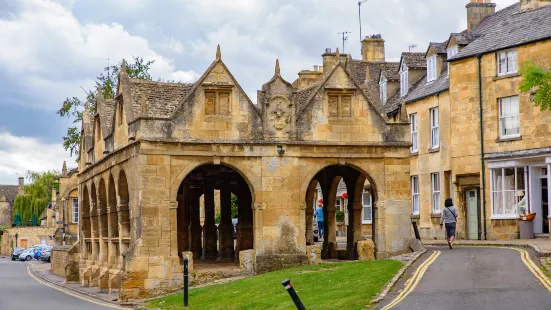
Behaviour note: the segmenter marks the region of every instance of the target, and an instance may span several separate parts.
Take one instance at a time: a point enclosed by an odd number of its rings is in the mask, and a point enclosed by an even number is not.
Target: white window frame
[[[436,107],[430,109],[430,122],[431,130],[430,134],[431,140],[431,149],[437,149],[439,146],[439,140],[440,142],[439,135],[439,109],[440,108]]]
[[[411,153],[415,153],[418,152],[418,120],[417,113],[414,113],[410,114],[410,120],[411,138],[411,142],[412,144],[411,149]]]
[[[518,71],[518,54],[516,49],[511,49],[513,50],[509,50],[497,53],[497,68],[498,76],[500,76],[517,73]]]
[[[447,60],[449,61],[451,58],[457,54],[458,54],[459,50],[458,45],[456,45],[452,47],[447,49]],[[450,64],[448,61],[447,65],[448,67],[448,76],[449,74],[450,69],[449,64]]]
[[[372,197],[370,193],[368,191],[364,190],[362,194],[362,223],[365,224],[372,224]],[[370,220],[366,220],[365,217],[365,212],[369,212],[368,213],[370,216]],[[370,200],[366,203],[365,199],[364,199],[366,194],[368,195],[369,199]]]
[[[501,139],[514,138],[520,137],[520,115],[519,98],[520,97],[516,96],[501,98],[498,100],[499,120],[498,119],[499,127],[499,136]],[[508,119],[512,119],[513,122],[516,118],[518,129],[518,133],[512,134],[505,134],[505,129],[502,123]],[[517,110],[516,114],[503,115],[502,106],[507,100],[511,104],[516,101]]]
[[[72,217],[72,223],[76,223],[75,224],[79,222],[79,209],[78,198],[72,198],[71,203],[71,207],[72,213],[71,211]],[[75,201],[76,203],[76,208],[75,205]]]
[[[515,173],[514,177],[514,196],[517,200],[518,184],[518,170],[522,168],[522,172],[524,179],[523,186],[523,190],[526,196],[528,185],[528,180],[526,171],[528,167],[518,167],[514,166],[512,167],[506,167],[496,168],[490,169],[490,176],[491,210],[491,219],[518,219],[518,202],[515,204],[513,209],[514,213],[510,214],[496,214],[494,208],[495,210],[495,203],[494,194],[498,194],[501,192],[502,209],[505,210],[505,192],[512,192],[513,190],[504,190],[505,186],[505,169],[514,169]],[[498,173],[501,172],[501,190],[494,188],[494,172]]]
[[[404,62],[402,64],[400,72],[400,85],[401,97],[402,97],[406,96],[409,90],[409,82],[408,69]]]
[[[441,212],[440,199],[440,192],[441,194],[440,185],[440,174],[438,173],[431,173],[431,181],[432,203],[431,202],[432,209],[432,213],[435,214],[440,214]]]
[[[436,55],[432,56],[427,58],[427,82],[431,82],[435,80],[436,80],[437,77]]]
[[[338,211],[344,211],[342,210],[341,209],[341,197],[337,197],[335,200],[335,210]]]
[[[381,74],[380,83],[380,98],[383,105],[386,104],[387,98],[387,82],[386,78],[382,75]]]
[[[411,182],[412,202],[412,214],[414,215],[418,215],[420,214],[419,193],[419,180],[418,176],[411,176]]]

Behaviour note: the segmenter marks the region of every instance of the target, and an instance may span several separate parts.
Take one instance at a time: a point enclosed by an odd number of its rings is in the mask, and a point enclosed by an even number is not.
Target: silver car
[[[34,248],[32,248],[25,250],[21,255],[20,253],[19,260],[22,261],[31,261],[34,256]]]

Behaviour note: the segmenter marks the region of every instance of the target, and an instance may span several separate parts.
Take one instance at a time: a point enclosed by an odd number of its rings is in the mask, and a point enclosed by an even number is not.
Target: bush
[[[215,224],[218,224],[216,225],[220,224],[221,220],[221,215],[219,211],[217,211],[215,215]]]
[[[344,216],[345,216],[344,212],[339,210],[340,211],[336,211],[336,221],[339,222],[344,222]]]

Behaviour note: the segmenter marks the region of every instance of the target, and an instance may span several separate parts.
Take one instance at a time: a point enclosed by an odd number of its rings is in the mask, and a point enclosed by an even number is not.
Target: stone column
[[[200,189],[190,189],[190,223],[188,227],[189,237],[190,251],[193,252],[194,259],[200,259],[202,255],[202,228],[200,224]]]
[[[347,239],[347,259],[353,260],[356,259],[356,243],[361,240],[361,236],[362,220],[361,216],[362,206],[361,196],[363,192],[363,185],[365,181],[360,177],[359,173],[353,172],[344,177],[348,195],[348,216]]]
[[[313,223],[314,211],[313,207],[311,203],[306,202],[305,205],[305,222],[306,222],[305,226],[306,232],[305,231],[306,244],[309,245],[314,245],[313,228]]]
[[[108,234],[109,238],[109,242],[108,244],[109,248],[108,251],[109,257],[107,258],[109,264],[117,264],[116,249],[118,242],[116,243],[112,241],[119,239],[113,236],[114,234],[111,230],[112,224],[112,220],[111,213],[113,208],[111,206],[107,206],[107,222],[109,229]]]
[[[249,250],[254,248],[253,221],[252,206],[252,202],[249,193],[241,193],[238,197],[238,202],[239,206],[238,213],[237,236],[237,251]]]
[[[203,227],[204,235],[203,241],[204,247],[204,259],[216,259],[218,254],[217,243],[217,228],[215,222],[215,212],[214,189],[212,186],[213,180],[209,179],[205,179],[204,182],[204,229]]]
[[[189,186],[184,184],[184,194],[179,194],[177,197],[178,208],[177,215],[177,227],[178,249],[178,253],[180,254],[185,251],[189,251],[189,232],[188,228],[190,223],[190,203]]]
[[[235,256],[234,246],[233,231],[233,226],[231,216],[231,190],[227,184],[223,184],[220,191],[221,209],[221,221],[219,227],[220,244],[220,248],[219,257],[223,259],[233,259]]]
[[[97,242],[99,238],[99,230],[97,218],[97,210],[94,201],[90,201],[91,209],[92,210],[96,210],[96,214],[94,214],[91,210],[90,213],[90,227],[91,229],[90,238],[92,250],[91,256],[91,260],[96,261],[98,260],[99,254],[99,249],[97,246]]]
[[[119,250],[120,254],[118,258],[118,264],[121,265],[123,264],[123,258],[122,254],[128,250],[129,244],[130,233],[129,229],[130,225],[129,208],[128,202],[124,202],[118,199],[118,203],[116,208],[118,217],[119,241],[120,239],[119,246]]]
[[[101,219],[102,219],[101,208],[102,207],[101,202],[98,203],[97,216],[99,227],[99,239],[98,237],[99,245],[99,261],[104,262],[105,262],[107,257],[106,256],[107,250],[104,243],[104,232],[104,224]]]
[[[323,248],[322,257],[326,259],[333,259],[337,258],[337,252],[338,246],[336,240],[336,209],[335,205],[338,182],[335,182],[329,177],[320,184],[322,188],[323,200],[324,226]]]

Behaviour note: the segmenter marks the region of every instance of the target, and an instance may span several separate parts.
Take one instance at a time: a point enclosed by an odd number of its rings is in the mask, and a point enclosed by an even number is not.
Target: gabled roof
[[[130,79],[131,95],[132,101],[131,106],[136,116],[148,118],[163,118],[168,119],[183,98],[185,98],[188,93],[195,83],[190,84],[182,83],[171,83],[159,82],[135,79]],[[145,109],[142,108],[145,103]]]
[[[480,36],[468,45],[460,52],[450,59],[452,61],[494,52],[547,39],[551,39],[551,6],[547,6],[542,8],[521,12],[520,9],[520,3],[516,3],[485,18],[471,33],[475,36]]]
[[[421,52],[403,52],[401,57],[400,64],[405,63],[409,70],[410,69],[426,69],[427,63],[426,65],[426,60],[425,53]]]
[[[425,58],[426,58],[431,48],[434,48],[436,54],[447,54],[447,52],[446,48],[448,44],[448,41],[444,41],[446,42],[439,43],[431,42],[425,54]]]
[[[295,101],[297,106],[297,111],[301,111],[305,107],[308,102],[308,100],[312,95],[318,88],[322,82],[323,81],[319,81],[305,88],[298,91],[294,94]]]
[[[397,89],[391,97],[387,99],[387,101],[384,106],[385,107],[385,111],[387,115],[393,114],[401,109],[402,101],[402,99],[400,95],[400,89]]]
[[[381,75],[385,75],[384,76],[387,81],[399,81],[400,79],[399,68],[400,70],[400,63],[394,62],[390,62],[386,63],[382,63],[380,67],[381,71],[379,76],[378,77],[377,81],[379,81]]]
[[[16,185],[0,185],[0,196],[1,196],[5,195],[8,202],[9,204],[13,206],[15,199],[18,193],[18,186]]]
[[[449,38],[447,42],[446,49],[450,48],[449,44],[450,44],[452,40],[450,39],[454,38],[456,43],[460,46],[462,47],[467,45],[474,41],[474,40],[480,36],[476,35],[472,34],[474,33],[470,33],[466,30],[463,31],[459,33],[451,33]]]
[[[426,75],[415,84],[409,91],[404,100],[407,103],[409,103],[423,99],[427,97],[441,93],[445,91],[449,90],[449,76],[447,71],[440,75],[437,79],[427,84],[427,79]]]

